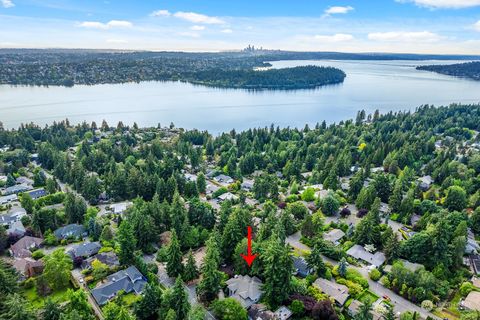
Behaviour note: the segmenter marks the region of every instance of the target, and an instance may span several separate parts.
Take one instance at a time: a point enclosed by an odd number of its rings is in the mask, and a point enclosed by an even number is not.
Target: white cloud
[[[480,6],[480,0],[396,0],[397,2],[404,3],[412,2],[419,6],[431,8],[436,9],[456,9],[467,8],[471,7]]]
[[[224,29],[220,31],[223,33],[229,34],[234,32],[233,31],[232,29],[231,29]]]
[[[94,29],[98,29],[105,30],[115,28],[129,28],[133,26],[132,22],[120,20],[112,20],[107,23],[105,23],[94,21],[87,21],[83,22],[78,25],[80,27]]]
[[[340,14],[345,14],[353,10],[354,10],[354,8],[350,6],[332,6],[325,10],[325,15]]]
[[[173,14],[174,17],[188,21],[193,23],[208,24],[224,24],[225,22],[221,19],[217,17],[213,17],[197,13],[191,12],[184,12],[180,11]]]
[[[480,32],[480,20],[476,22],[473,26],[473,27],[476,31]]]
[[[194,31],[201,31],[206,29],[206,27],[205,26],[195,25],[189,28]]]
[[[405,32],[403,31],[397,32],[377,32],[368,34],[368,39],[376,41],[383,41],[388,42],[393,41],[393,42],[397,41],[404,42],[437,42],[442,38],[438,34],[427,31],[415,32]]]
[[[4,8],[11,8],[15,6],[15,4],[10,0],[1,0],[1,3]]]
[[[151,16],[154,17],[167,17],[171,15],[171,13],[167,10],[158,10],[153,12],[149,15]]]
[[[316,35],[312,38],[315,40],[321,41],[324,42],[339,42],[350,41],[354,39],[354,36],[350,34],[337,33],[339,34],[329,35]]]

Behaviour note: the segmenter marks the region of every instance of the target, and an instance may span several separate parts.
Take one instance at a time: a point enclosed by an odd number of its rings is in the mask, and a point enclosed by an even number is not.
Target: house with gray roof
[[[107,277],[106,283],[103,284],[91,290],[91,292],[97,304],[101,305],[105,304],[117,295],[119,291],[123,290],[127,293],[134,293],[138,295],[142,293],[147,283],[147,279],[143,276],[135,266],[130,266],[128,269],[122,270],[111,275]]]
[[[225,192],[227,193],[222,194],[216,198],[220,201],[222,202],[227,200],[232,201],[232,200],[234,201],[238,200],[238,196],[235,195],[230,192]]]
[[[12,195],[1,196],[0,199],[0,205],[2,205],[13,202],[18,200],[18,196],[15,194],[10,194]]]
[[[286,320],[290,318],[293,314],[293,313],[289,308],[285,306],[281,306],[275,311],[275,315],[277,319],[282,320]]]
[[[321,278],[319,278],[312,284],[317,288],[321,290],[321,291],[334,299],[339,306],[343,306],[349,297],[348,288],[344,285],[328,280]]]
[[[217,182],[221,184],[230,184],[234,182],[234,180],[229,176],[222,174],[215,176],[214,179]]]
[[[337,245],[339,244],[341,239],[345,236],[345,234],[342,230],[338,229],[333,229],[328,232],[323,235],[325,236],[323,236],[325,240]]]
[[[98,253],[101,248],[101,246],[99,242],[90,242],[86,243],[82,243],[74,246],[70,249],[68,253],[72,256],[72,258],[78,257],[87,258],[94,255]]]
[[[19,237],[19,238],[24,236],[26,232],[26,230],[22,222],[21,221],[17,221],[10,225],[10,226],[7,230],[7,234],[10,236]]]
[[[425,192],[425,191],[429,190],[431,186],[433,183],[433,179],[431,176],[427,175],[419,178],[418,177],[419,186],[421,190]]]
[[[229,296],[241,303],[244,308],[248,308],[259,301],[261,296],[263,292],[261,289],[262,284],[261,280],[256,277],[251,277],[248,275],[243,276],[241,275],[236,275],[235,277],[228,280],[226,282],[229,292]]]
[[[93,256],[83,261],[82,266],[83,269],[90,269],[93,261],[96,260],[106,265],[111,268],[114,268],[120,266],[119,259],[113,250],[109,252],[104,252],[96,254]]]
[[[83,225],[75,224],[69,224],[54,231],[54,234],[57,239],[62,239],[73,238],[78,239],[82,238],[87,235],[86,231]]]
[[[29,185],[23,184],[19,184],[21,185],[16,185],[9,187],[5,188],[4,192],[3,190],[3,195],[7,195],[16,194],[31,190],[33,189],[33,187]]]
[[[10,228],[13,224],[19,221],[21,221],[21,218],[27,215],[26,210],[20,207],[13,207],[8,213],[0,215],[0,225]]]
[[[346,253],[351,256],[358,260],[363,260],[363,261],[375,266],[375,267],[379,267],[384,264],[386,260],[385,256],[382,252],[378,251],[377,252],[373,254],[369,252],[363,247],[362,246],[357,244],[357,245],[352,246]]]

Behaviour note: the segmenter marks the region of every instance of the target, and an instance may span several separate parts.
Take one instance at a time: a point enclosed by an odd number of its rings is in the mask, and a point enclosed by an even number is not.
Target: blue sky
[[[169,50],[206,51],[233,50],[240,49],[250,44],[271,49],[322,51],[442,53],[480,54],[480,0],[337,0],[333,1],[313,0],[177,0],[173,1],[89,0],[0,0],[0,47],[42,47]]]

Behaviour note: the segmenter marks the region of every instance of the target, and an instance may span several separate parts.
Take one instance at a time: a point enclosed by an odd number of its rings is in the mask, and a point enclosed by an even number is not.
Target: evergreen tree
[[[61,310],[59,306],[59,305],[49,298],[46,302],[44,307],[43,316],[43,320],[60,320]]]
[[[200,172],[197,177],[197,181],[196,181],[198,192],[204,194],[206,191],[206,179],[204,174],[202,173],[204,172]]]
[[[121,265],[129,265],[133,263],[135,254],[136,244],[136,240],[134,234],[133,228],[128,220],[125,220],[120,223],[120,225],[117,236],[117,242],[119,246],[119,250],[118,254],[119,260]]]
[[[322,277],[325,273],[327,269],[327,268],[322,258],[321,253],[321,243],[317,242],[314,246],[310,254],[310,255],[307,256],[306,261],[310,269],[314,270],[317,275],[317,276]]]
[[[293,267],[292,261],[289,255],[289,249],[275,234],[268,242],[266,248],[262,255],[262,261],[264,265],[264,272],[263,274],[265,281],[263,288],[264,294],[263,293],[264,300],[268,303],[270,307],[274,309],[283,303],[287,298],[291,287],[290,284]]]
[[[25,300],[20,294],[15,293],[10,295],[6,296],[5,301],[2,301],[3,307],[2,313],[0,315],[0,319],[5,320],[35,320],[36,318],[34,313],[31,308]]]
[[[197,288],[197,290],[204,301],[211,301],[215,299],[217,295],[218,291],[221,288],[222,274],[218,269],[220,261],[220,257],[216,237],[219,235],[215,232],[213,232],[208,240],[206,244],[206,254],[201,267],[202,277],[200,282]]]
[[[190,310],[190,304],[188,300],[188,295],[185,290],[181,276],[178,276],[176,280],[175,284],[172,289],[171,298],[171,306],[173,310],[175,310],[177,320],[183,319],[187,319],[187,316]]]
[[[157,319],[159,310],[161,305],[162,297],[162,292],[159,286],[155,284],[149,283],[146,286],[141,299],[136,302],[134,306],[134,314],[138,320],[153,320]]]
[[[174,228],[171,232],[171,241],[167,250],[167,265],[166,269],[169,276],[172,277],[177,277],[182,274],[183,270],[182,258],[182,254],[179,242]]]
[[[345,278],[347,273],[347,262],[345,258],[343,256],[339,263],[338,268],[338,273],[341,277]]]
[[[191,249],[188,254],[187,262],[185,268],[183,275],[183,279],[187,282],[191,281],[197,278],[199,274]]]

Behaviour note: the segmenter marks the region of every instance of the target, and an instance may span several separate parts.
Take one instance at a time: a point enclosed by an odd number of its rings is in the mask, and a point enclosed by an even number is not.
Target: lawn
[[[40,296],[38,295],[35,287],[31,287],[33,288],[22,290],[22,293],[25,298],[32,304],[34,308],[39,309],[37,308],[42,308],[48,298],[51,298],[54,302],[61,303],[67,301],[67,290],[71,288],[71,287],[66,288],[62,290],[52,292],[51,294],[45,297]]]
[[[364,290],[362,294],[359,296],[358,300],[363,303],[366,304],[372,304],[379,299],[379,296],[375,294],[369,290]]]

